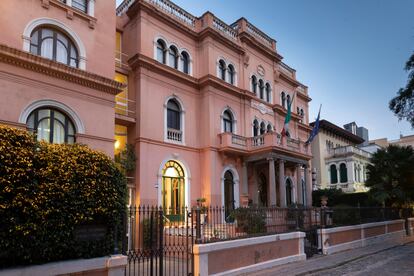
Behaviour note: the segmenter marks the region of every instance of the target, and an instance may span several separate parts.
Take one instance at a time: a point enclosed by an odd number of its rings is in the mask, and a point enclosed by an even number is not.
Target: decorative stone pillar
[[[243,162],[242,165],[242,179],[241,196],[242,200],[241,201],[241,206],[248,206],[248,179],[247,166],[247,162]]]
[[[305,167],[304,171],[305,177],[306,195],[306,206],[312,206],[312,190],[311,172],[311,168],[309,162]]]
[[[296,169],[296,174],[297,182],[296,180],[297,186],[297,203],[302,204],[304,204],[303,199],[302,181],[302,173],[301,175],[302,166],[299,164],[297,164]]]
[[[269,163],[269,180],[268,184],[269,198],[269,206],[275,206],[276,204],[276,186],[275,165],[274,158],[271,157],[267,159]]]
[[[285,160],[280,159],[279,162],[279,174],[280,192],[280,205],[281,207],[285,207],[287,206],[286,199],[286,192],[285,173],[285,168],[284,163],[285,165]]]

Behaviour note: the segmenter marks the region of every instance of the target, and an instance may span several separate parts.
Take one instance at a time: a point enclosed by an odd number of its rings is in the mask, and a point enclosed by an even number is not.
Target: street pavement
[[[414,239],[411,237],[405,240],[404,245],[400,245],[386,242],[361,248],[346,251],[326,256],[317,255],[305,261],[298,262],[277,266],[273,268],[260,271],[253,273],[243,274],[251,276],[263,276],[280,275],[287,276],[294,275],[301,276],[305,275],[320,276],[348,275],[352,276],[357,275],[372,275],[376,276],[389,275],[396,275],[403,276],[407,275],[414,276]]]

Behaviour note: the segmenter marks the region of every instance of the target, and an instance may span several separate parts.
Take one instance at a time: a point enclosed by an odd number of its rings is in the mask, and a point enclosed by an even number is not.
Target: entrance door
[[[224,179],[224,201],[225,217],[225,221],[228,222],[233,222],[233,220],[230,216],[231,212],[233,211],[235,206],[234,205],[235,202],[234,197],[234,185],[233,174],[229,170],[225,172]]]
[[[259,206],[268,206],[268,200],[267,187],[267,183],[266,178],[264,174],[260,174],[259,179],[258,191],[259,193]]]
[[[292,203],[292,183],[290,179],[288,178],[286,181],[286,202],[287,206],[288,206],[292,205],[293,201]]]
[[[168,161],[164,168],[163,173],[162,193],[163,201],[163,210],[166,217],[171,221],[181,221],[184,219],[185,207],[185,189],[184,172],[181,166],[177,162],[170,160],[172,161]]]

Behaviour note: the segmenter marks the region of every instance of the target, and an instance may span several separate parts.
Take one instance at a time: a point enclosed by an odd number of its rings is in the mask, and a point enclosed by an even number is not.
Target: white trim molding
[[[78,35],[73,30],[68,27],[62,22],[58,20],[50,18],[44,18],[38,18],[31,21],[27,24],[24,30],[22,35],[23,41],[23,50],[30,53],[30,45],[31,35],[34,29],[38,27],[43,25],[56,27],[67,33],[74,42],[79,54],[79,64],[78,68],[86,71],[86,50],[84,45],[82,41]]]
[[[164,142],[172,143],[176,144],[185,145],[185,110],[184,105],[182,101],[179,97],[174,94],[167,97],[164,103]],[[173,99],[177,101],[180,106],[180,125],[181,137],[181,141],[176,141],[169,139],[168,138],[168,134],[167,115],[167,108],[168,102],[172,99]]]
[[[19,123],[26,124],[28,118],[32,112],[38,108],[45,107],[52,107],[60,110],[70,117],[74,124],[76,129],[76,133],[83,134],[85,134],[85,127],[81,119],[75,111],[71,108],[65,104],[62,103],[51,99],[41,99],[43,100],[38,100],[31,103],[23,109],[23,110],[20,115],[19,119]]]

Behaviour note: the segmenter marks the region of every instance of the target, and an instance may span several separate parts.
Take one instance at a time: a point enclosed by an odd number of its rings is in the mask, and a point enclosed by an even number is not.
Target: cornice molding
[[[94,89],[114,95],[115,95],[122,91],[124,85],[111,79],[106,78],[98,75],[62,64],[36,55],[13,48],[3,44],[0,44],[0,62],[9,64],[59,79]]]

